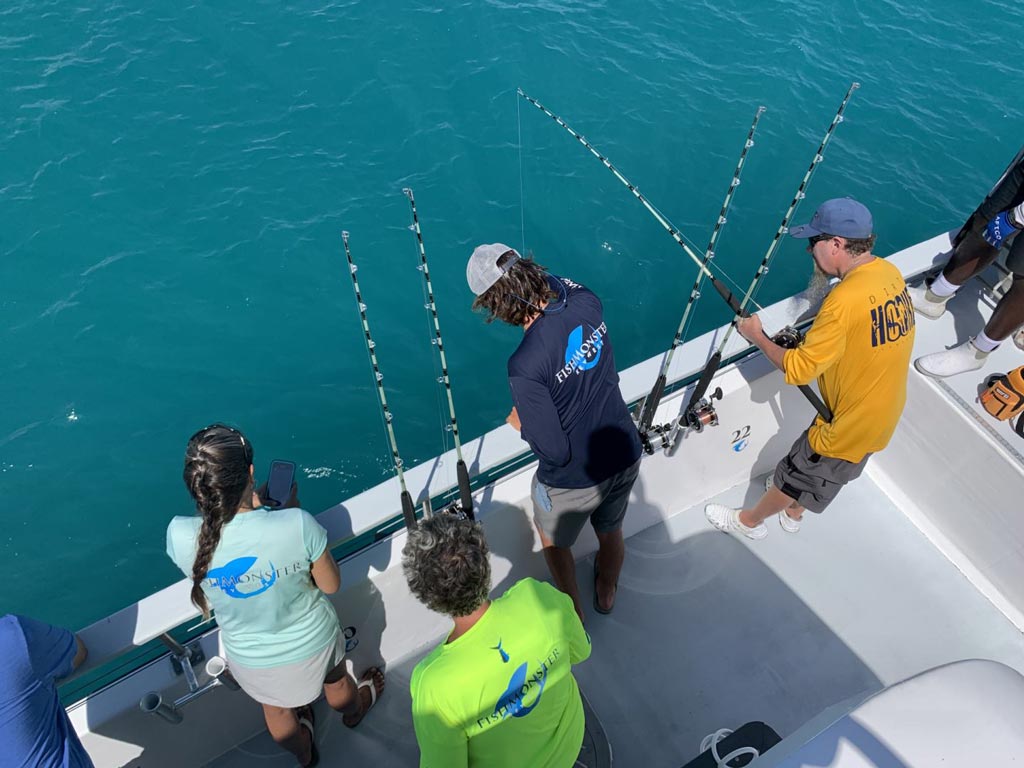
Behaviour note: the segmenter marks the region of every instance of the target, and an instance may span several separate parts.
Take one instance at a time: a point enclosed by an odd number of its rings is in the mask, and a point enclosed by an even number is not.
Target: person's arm
[[[560,419],[547,387],[538,381],[519,376],[511,376],[509,380],[515,412],[521,425],[520,432],[538,458],[553,466],[565,466],[571,459],[569,440],[561,425]]]
[[[304,510],[299,509],[299,513],[302,530],[303,541],[311,566],[311,574],[314,584],[326,594],[334,594],[340,587],[340,572],[328,546],[327,530],[316,521],[314,517]]]
[[[760,319],[756,313],[747,317],[737,319],[736,324],[737,331],[746,339],[757,347],[777,368],[784,371],[784,360],[786,349],[775,343],[764,333]]]
[[[565,596],[565,607],[563,611],[567,636],[569,641],[570,663],[574,664],[584,661],[590,657],[592,648],[591,639],[577,613],[570,598]]]
[[[69,676],[85,658],[84,647],[74,634],[63,628],[54,626],[23,616],[17,616],[17,620],[24,638],[33,673],[40,680],[54,681]]]
[[[782,368],[787,384],[796,385],[809,384],[838,361],[845,352],[847,331],[846,325],[838,315],[835,309],[827,298],[802,344],[794,349],[785,350]]]
[[[340,587],[340,570],[329,549],[325,549],[322,555],[311,564],[311,574],[314,582],[319,589],[326,594],[335,594]]]
[[[86,660],[88,656],[88,650],[80,636],[75,635],[76,648],[76,652],[72,662],[72,671],[77,670]]]

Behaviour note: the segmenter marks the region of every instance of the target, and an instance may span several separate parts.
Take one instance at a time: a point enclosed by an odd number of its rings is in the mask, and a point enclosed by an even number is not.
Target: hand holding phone
[[[280,508],[286,506],[298,506],[297,493],[297,487],[294,482],[295,464],[291,461],[275,460],[271,463],[263,501],[272,508]]]

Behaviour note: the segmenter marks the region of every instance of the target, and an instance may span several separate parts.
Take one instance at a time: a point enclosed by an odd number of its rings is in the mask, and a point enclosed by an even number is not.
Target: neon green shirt
[[[465,634],[436,648],[416,666],[410,682],[414,726],[421,752],[420,768],[572,768],[584,737],[584,714],[579,690],[570,666],[589,657],[591,644],[569,597],[550,585],[526,577],[493,602],[480,620]]]

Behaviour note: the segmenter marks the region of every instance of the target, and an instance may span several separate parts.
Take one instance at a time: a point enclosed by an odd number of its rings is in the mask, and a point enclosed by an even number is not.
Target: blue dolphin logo
[[[583,348],[584,342],[584,327],[580,324],[569,334],[565,354],[565,362],[567,366],[572,366],[575,359],[575,367],[576,371],[585,371],[594,368],[600,360],[603,342],[599,335],[594,338],[588,338],[590,349],[584,353]]]
[[[239,557],[218,568],[208,571],[207,577],[230,598],[246,599],[261,594],[273,586],[277,579],[277,574],[272,563],[270,563],[271,575],[260,578],[260,587],[253,592],[241,592],[238,588],[238,582],[253,565],[256,561],[257,557]]]
[[[496,714],[504,708],[505,712],[503,719],[509,716],[518,717],[524,717],[530,714],[539,703],[546,683],[547,669],[545,665],[539,684],[539,688],[536,699],[532,705],[526,706],[523,700],[528,691],[527,680],[527,662],[523,662],[516,670],[511,677],[507,688],[497,702],[494,710]]]

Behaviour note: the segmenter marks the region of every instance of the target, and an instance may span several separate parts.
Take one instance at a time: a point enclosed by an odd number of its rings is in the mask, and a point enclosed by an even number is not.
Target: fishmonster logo
[[[511,676],[506,689],[496,702],[493,712],[477,720],[477,727],[486,728],[510,717],[524,717],[530,714],[539,704],[546,684],[549,670],[562,653],[556,647],[533,673],[529,674],[529,662],[524,662],[518,666]],[[500,642],[491,649],[499,651],[503,664],[509,663],[510,657]],[[535,695],[531,703],[527,705],[527,699]]]
[[[584,338],[584,325],[578,326],[569,334],[564,358],[565,364],[556,374],[556,380],[562,384],[573,373],[579,373],[594,368],[599,362],[604,342],[604,335],[608,332],[604,322],[594,329]]]
[[[207,574],[213,585],[221,589],[228,597],[242,599],[250,598],[260,594],[271,588],[276,582],[278,574],[271,562],[269,574],[260,575],[258,579],[260,586],[256,590],[249,592],[243,592],[238,589],[240,583],[247,583],[255,578],[255,573],[251,577],[246,573],[255,563],[258,558],[250,556],[237,558],[218,568],[209,570]]]

